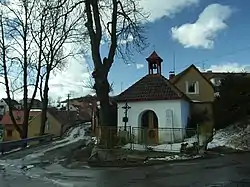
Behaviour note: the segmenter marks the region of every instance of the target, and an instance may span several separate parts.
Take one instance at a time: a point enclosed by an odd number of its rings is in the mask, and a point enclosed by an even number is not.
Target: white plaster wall
[[[187,126],[188,121],[188,117],[190,117],[190,103],[186,101],[182,100],[181,103],[181,110],[182,124],[182,128],[186,128]]]
[[[187,120],[189,115],[189,103],[185,101],[179,100],[169,100],[171,101],[165,100],[167,101],[148,101],[132,102],[128,102],[128,105],[132,108],[128,110],[128,121],[127,125],[133,127],[140,127],[141,120],[141,116],[146,110],[151,110],[155,112],[158,118],[158,126],[159,130],[158,131],[159,143],[163,143],[177,141],[181,141],[186,133],[181,129],[175,129],[174,132],[170,129],[159,129],[162,128],[185,128],[187,124]],[[121,122],[124,116],[124,109],[122,108],[125,104],[124,102],[122,103],[118,103],[118,126],[123,126],[125,122]],[[173,112],[173,126],[169,126],[167,123],[166,112],[170,108]],[[133,132],[137,139],[141,139],[139,137],[141,131],[137,130],[134,128],[134,132]]]

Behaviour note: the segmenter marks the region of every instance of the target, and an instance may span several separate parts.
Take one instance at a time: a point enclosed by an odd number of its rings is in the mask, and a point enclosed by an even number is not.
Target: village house
[[[240,76],[244,75],[245,76],[250,77],[250,73],[240,72],[241,73],[229,72],[214,72],[210,70],[205,72],[201,72],[196,66],[192,64],[192,65],[176,75],[172,72],[169,77],[170,82],[174,84],[178,88],[189,97],[191,106],[191,115],[197,117],[204,119],[200,120],[199,124],[201,128],[202,133],[207,133],[209,137],[209,135],[212,131],[215,125],[214,108],[213,104],[216,97],[219,96],[219,91],[220,85],[223,79],[230,75],[233,76]]]
[[[97,128],[101,122],[99,116],[100,103],[96,95],[92,96],[93,95],[85,95],[87,96],[77,98],[73,98],[68,100],[63,101],[60,103],[67,103],[65,107],[63,108],[66,110],[74,111],[78,111],[80,114],[83,113],[87,115],[91,118],[92,130],[93,134],[97,134],[99,133]],[[115,99],[112,97],[110,97],[110,103],[112,110],[112,118],[115,122],[116,124],[117,118],[117,107]]]
[[[62,111],[58,110],[54,108],[50,108],[47,112],[47,120],[45,128],[45,133],[55,135],[53,136],[58,137],[60,136],[67,130],[71,127],[80,123],[82,123],[90,121],[90,119],[86,116],[81,116],[76,112],[70,111],[72,112]],[[42,111],[39,109],[31,109],[29,116],[28,137],[29,138],[39,136],[40,129],[41,123],[41,117]],[[0,123],[3,125],[4,133],[4,138],[3,136],[4,141],[16,140],[20,140],[20,136],[15,127],[8,112],[3,116],[3,118]],[[24,114],[23,110],[14,110],[13,113],[15,119],[17,124],[21,127],[23,124],[23,120]]]
[[[9,103],[7,98],[2,98],[0,101],[0,116],[2,117],[5,113],[9,111]],[[11,99],[11,104],[14,109],[20,109],[21,107],[21,105],[15,100]]]
[[[171,83],[173,84],[187,96],[190,100],[190,106],[191,116],[194,118],[201,118],[201,120],[195,120],[201,128],[204,134],[205,133],[211,133],[214,126],[213,104],[215,97],[215,88],[211,81],[206,78],[203,73],[202,73],[193,65],[191,65],[183,71],[176,75],[172,74],[171,73],[169,78]]]
[[[31,109],[42,109],[42,101],[38,100],[40,99],[35,99],[34,97],[32,104]],[[23,107],[24,102],[23,98],[22,100],[19,101],[19,102]],[[27,101],[28,104],[30,104],[31,100],[31,98],[28,98]]]
[[[131,126],[133,130],[133,135],[136,140],[136,143],[140,143],[146,141],[150,144],[159,144],[182,141],[185,136],[185,128],[187,128],[188,122],[190,115],[190,100],[182,91],[161,74],[161,64],[163,61],[155,51],[147,58],[148,66],[148,74],[124,91],[116,97],[118,108],[118,125],[123,125],[125,121],[127,126]],[[130,107],[127,111],[127,119],[124,113],[124,109],[126,105]]]

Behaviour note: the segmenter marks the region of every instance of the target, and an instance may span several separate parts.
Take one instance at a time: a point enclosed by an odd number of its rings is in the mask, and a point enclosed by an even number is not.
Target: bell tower
[[[147,58],[146,59],[148,63],[148,74],[161,74],[161,63],[163,62],[163,58],[162,60],[154,50],[153,53]]]

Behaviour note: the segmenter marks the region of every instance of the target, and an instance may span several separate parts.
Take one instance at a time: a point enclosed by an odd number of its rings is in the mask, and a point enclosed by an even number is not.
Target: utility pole
[[[68,94],[67,101],[67,108],[68,120],[69,118],[69,102],[70,94]]]
[[[121,93],[123,90],[123,82],[121,82]]]
[[[205,63],[202,63],[202,69],[205,73]]]
[[[176,59],[175,50],[173,53],[173,72],[175,75],[176,63]]]

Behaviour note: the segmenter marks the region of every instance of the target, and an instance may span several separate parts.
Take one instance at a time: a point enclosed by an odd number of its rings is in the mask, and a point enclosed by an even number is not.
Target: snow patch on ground
[[[192,159],[201,158],[201,156],[197,155],[193,156],[179,155],[170,155],[172,156],[168,156],[161,158],[149,158],[149,160],[161,160],[166,161],[181,160],[188,160]]]
[[[180,152],[182,143],[174,143],[172,144],[164,144],[152,147],[154,151],[165,152],[175,152],[179,153]],[[193,147],[193,145],[189,143],[187,146],[187,148],[192,147]]]
[[[212,149],[220,147],[226,147],[231,148],[237,150],[246,150],[250,149],[250,125],[249,125],[245,128],[238,127],[237,125],[232,125],[224,129],[218,130],[214,136],[213,135],[213,140],[209,143],[208,144],[208,149]]]
[[[5,152],[5,155],[7,152],[7,154],[15,152],[22,150],[22,148],[18,148],[14,149],[10,150],[12,151]],[[28,147],[28,146],[27,145],[27,147]]]
[[[85,123],[74,127],[72,127],[67,131],[66,136],[67,137],[65,137],[61,140],[55,141],[54,144],[58,144],[62,143],[75,141],[75,140],[80,138],[83,137],[83,138],[86,137],[85,134],[85,130],[90,127],[90,124],[89,123]]]
[[[150,146],[139,144],[133,144],[129,143],[122,147],[125,149],[130,149],[140,151],[145,151],[149,149],[153,151],[164,152],[166,152],[179,153],[181,149],[181,145],[187,143],[187,148],[193,147],[193,143],[196,142],[198,142],[198,138],[194,136],[195,137],[188,138],[184,140],[186,141],[179,143],[175,143],[163,144],[155,146]]]
[[[62,140],[56,141],[46,147],[34,152],[33,153],[21,158],[17,159],[13,159],[0,160],[0,170],[4,171],[7,174],[20,174],[30,178],[41,179],[51,182],[58,186],[67,187],[72,187],[76,185],[73,185],[74,181],[69,182],[65,180],[58,179],[54,179],[46,176],[50,174],[55,172],[60,173],[63,177],[65,173],[69,173],[73,170],[67,170],[67,172],[63,170],[64,168],[61,166],[56,170],[57,163],[50,163],[50,165],[44,167],[46,168],[40,167],[39,168],[39,164],[41,164],[40,156],[43,156],[46,152],[54,150],[55,151],[59,148],[66,146],[70,146],[70,144],[77,142],[81,140],[91,141],[91,137],[86,135],[87,129],[88,131],[89,125],[83,124],[80,125],[70,129],[66,135]],[[50,169],[50,171],[48,167],[52,167]]]
[[[81,140],[91,141],[91,137],[85,135],[85,129],[89,127],[84,124],[80,125],[71,129],[67,135],[63,140],[56,141],[52,143],[49,147],[41,149],[30,154],[22,158],[12,160],[6,159],[8,160],[0,160],[0,166],[9,167],[17,167],[15,168],[20,169],[24,166],[32,165],[32,163],[36,163],[38,158],[44,155],[46,152],[58,149],[59,148],[66,146],[68,146],[73,143],[77,142]]]
[[[85,131],[88,126],[83,125],[79,125],[81,126],[74,127],[64,139],[57,141],[53,142],[53,146],[49,148],[41,150],[38,151],[40,152],[33,153],[29,155],[26,156],[26,158],[34,158],[39,157],[45,154],[46,152],[54,150],[71,144],[77,142],[81,140],[85,140],[90,142],[91,141],[91,137],[85,135]]]

